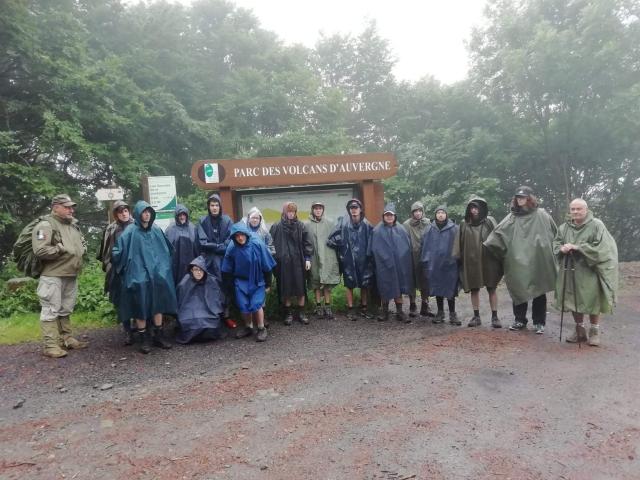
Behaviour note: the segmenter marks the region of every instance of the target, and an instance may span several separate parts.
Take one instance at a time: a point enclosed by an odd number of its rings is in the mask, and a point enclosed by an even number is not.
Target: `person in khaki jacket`
[[[32,246],[34,255],[42,261],[42,270],[37,290],[41,306],[40,320],[44,346],[43,355],[55,358],[67,356],[67,349],[87,348],[88,344],[73,338],[70,320],[77,298],[77,277],[81,270],[84,255],[86,248],[82,234],[73,215],[76,204],[67,194],[58,194],[52,200],[51,214],[46,216],[34,227],[32,235]]]

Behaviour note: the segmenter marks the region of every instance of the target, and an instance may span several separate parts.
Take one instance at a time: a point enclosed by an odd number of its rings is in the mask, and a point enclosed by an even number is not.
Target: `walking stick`
[[[559,341],[561,342],[562,337],[563,323],[563,319],[565,307],[566,284],[567,278],[568,266],[570,254],[565,254],[564,258],[563,283],[562,289],[561,312],[560,334]]]

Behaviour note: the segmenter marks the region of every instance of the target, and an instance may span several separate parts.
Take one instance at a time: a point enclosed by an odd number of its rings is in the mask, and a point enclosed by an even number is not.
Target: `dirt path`
[[[13,479],[395,479],[640,479],[640,322],[640,304],[634,285],[628,284],[615,316],[603,328],[603,346],[581,348],[558,342],[559,315],[549,314],[547,333],[492,331],[486,324],[477,329],[434,325],[421,319],[407,326],[396,322],[321,320],[306,326],[273,325],[266,345],[244,340],[174,348],[144,356],[120,345],[116,329],[91,332],[91,348],[58,361],[41,358],[36,344],[1,348],[0,478]],[[511,322],[506,293],[502,292],[503,323]],[[463,316],[470,313],[465,296],[458,305]],[[26,400],[20,408],[13,408],[20,399]],[[101,390],[108,382],[114,387]]]

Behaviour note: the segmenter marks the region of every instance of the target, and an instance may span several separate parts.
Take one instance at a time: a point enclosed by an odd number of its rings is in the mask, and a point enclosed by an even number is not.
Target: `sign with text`
[[[155,224],[164,230],[174,218],[175,209],[177,204],[177,198],[175,176],[159,176],[146,178],[149,202],[156,212],[156,217]]]
[[[303,185],[354,182],[366,180],[380,180],[394,176],[397,171],[397,161],[392,153],[368,153],[347,155],[300,157],[268,157],[248,159],[204,160],[196,162],[192,168],[192,180],[199,186],[206,189],[216,189],[222,187],[231,187],[235,188]]]

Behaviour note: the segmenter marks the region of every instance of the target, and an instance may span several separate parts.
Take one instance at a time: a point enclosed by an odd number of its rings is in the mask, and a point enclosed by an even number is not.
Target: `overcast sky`
[[[482,23],[485,0],[267,0],[232,0],[236,5],[250,9],[257,15],[263,27],[274,32],[287,43],[301,43],[310,47],[314,46],[321,32],[328,35],[335,33],[360,33],[369,19],[375,19],[381,36],[389,41],[397,62],[394,73],[398,79],[414,81],[426,75],[432,75],[443,83],[451,83],[465,78],[468,67],[468,57],[464,42],[470,38],[471,28]]]

